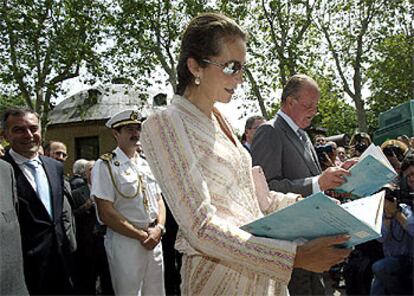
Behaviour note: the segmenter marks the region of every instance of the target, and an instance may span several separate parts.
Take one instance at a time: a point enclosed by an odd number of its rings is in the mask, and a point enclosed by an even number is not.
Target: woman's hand
[[[339,248],[336,246],[345,243],[350,239],[350,235],[339,235],[337,236],[331,236],[323,237],[309,241],[303,245],[297,247],[297,250],[294,265],[295,268],[300,268],[314,272],[323,272],[329,270],[330,267],[343,261],[348,257],[352,249],[343,248]]]

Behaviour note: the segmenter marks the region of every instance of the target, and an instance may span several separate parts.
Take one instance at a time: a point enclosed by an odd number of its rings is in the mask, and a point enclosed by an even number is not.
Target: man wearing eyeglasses
[[[45,150],[45,154],[61,162],[63,162],[66,160],[67,156],[67,149],[65,144],[61,142],[57,141],[51,141],[46,145]]]
[[[69,248],[70,252],[74,252],[77,248],[75,224],[75,220],[74,216],[72,212],[73,203],[73,199],[70,185],[69,181],[65,175],[64,178],[64,193],[63,216],[64,228],[67,235],[69,239]],[[61,142],[52,140],[48,142],[45,146],[44,152],[46,156],[48,156],[62,163],[66,162],[67,156],[67,149],[65,144]]]
[[[335,188],[345,181],[343,177],[350,173],[341,167],[331,167],[322,172],[321,166],[314,148],[307,133],[303,130],[309,127],[313,118],[317,113],[317,109],[320,96],[320,91],[316,82],[308,76],[299,74],[290,78],[282,92],[281,107],[273,121],[262,125],[257,130],[251,146],[253,165],[259,165],[263,168],[270,190],[286,193],[290,192],[300,194],[305,197],[313,193]],[[322,274],[315,273],[295,268],[289,286],[290,295],[325,295]]]
[[[244,136],[245,134],[245,140],[242,144],[249,152],[250,153],[252,141],[258,127],[265,122],[265,121],[264,117],[259,115],[249,117],[246,121],[245,128]]]

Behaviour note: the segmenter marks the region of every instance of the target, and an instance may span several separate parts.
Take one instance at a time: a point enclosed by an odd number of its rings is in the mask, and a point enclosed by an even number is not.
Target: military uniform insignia
[[[115,155],[115,153],[111,152],[113,153],[106,153],[100,156],[99,158],[107,162],[113,161],[112,160]]]
[[[115,160],[117,161],[114,161],[114,165],[116,166],[120,166],[120,165],[119,161]]]
[[[130,119],[134,121],[138,120],[138,112],[136,111],[132,111],[130,117]]]

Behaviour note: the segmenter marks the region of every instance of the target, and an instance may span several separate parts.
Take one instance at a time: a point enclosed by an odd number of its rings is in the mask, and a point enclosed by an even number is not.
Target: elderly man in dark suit
[[[7,151],[3,159],[11,164],[14,168],[19,204],[19,212],[18,216],[21,230],[24,268],[24,273],[29,294],[65,294],[71,292],[71,281],[66,262],[68,242],[62,223],[63,185],[63,167],[61,163],[52,159],[38,154],[41,138],[41,131],[39,117],[35,112],[27,109],[9,109],[4,112],[2,124],[4,136],[11,145],[11,149]]]
[[[309,137],[304,129],[308,127],[316,114],[320,95],[319,87],[313,79],[305,75],[294,75],[287,83],[282,93],[281,108],[273,121],[262,125],[258,128],[252,143],[251,150],[253,165],[260,165],[263,169],[270,189],[285,193],[289,192],[298,193],[307,196],[313,193],[335,188],[344,182],[343,176],[350,174],[347,170],[339,167],[332,167],[322,172],[317,156]],[[289,288],[291,295],[319,295],[324,294],[324,287],[321,274],[317,274],[296,268],[293,273]]]
[[[104,246],[104,237],[106,230],[106,226],[100,224],[97,219],[95,204],[90,195],[91,179],[91,171],[94,165],[95,161],[91,161],[83,160],[86,162],[82,171],[79,177],[85,180],[85,184],[73,190],[72,192],[74,204],[73,209],[75,216],[77,227],[76,233],[78,248],[75,254],[76,266],[75,285],[76,293],[80,295],[96,295],[99,291],[104,295],[115,295],[112,286],[107,257]],[[97,284],[99,277],[99,286]]]

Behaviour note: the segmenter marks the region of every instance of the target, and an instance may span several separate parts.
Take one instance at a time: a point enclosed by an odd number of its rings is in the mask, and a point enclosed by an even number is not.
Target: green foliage
[[[26,105],[25,99],[19,96],[15,97],[12,97],[0,95],[0,116],[7,108],[14,107],[25,107]]]
[[[271,118],[275,109],[275,102],[274,97],[277,90],[283,87],[290,76],[299,72],[303,72],[307,65],[314,63],[309,62],[317,53],[307,49],[310,42],[315,40],[315,36],[309,33],[313,30],[311,14],[317,6],[317,1],[296,1],[284,0],[282,1],[259,1],[243,3],[246,8],[241,11],[240,16],[234,14],[237,21],[242,27],[246,28],[249,34],[248,50],[249,58],[248,62],[249,67],[246,73],[246,82],[245,92],[247,101],[245,104],[247,108],[250,104],[249,100],[258,101],[263,117]]]
[[[154,85],[175,87],[177,83],[176,68],[181,34],[191,18],[202,12],[219,11],[233,18],[249,33],[247,69],[245,73],[245,79],[243,100],[247,115],[257,101],[262,113],[267,119],[273,116],[279,106],[278,94],[290,76],[296,73],[305,73],[317,79],[322,89],[319,114],[315,119],[315,125],[327,128],[329,134],[347,132],[352,133],[356,125],[356,113],[359,126],[364,125],[364,116],[367,108],[369,125],[374,128],[378,113],[412,97],[413,66],[412,55],[412,8],[409,0],[356,0],[264,0],[253,1],[205,0],[147,0],[94,1],[72,0],[5,0],[0,5],[0,99],[15,97],[23,98],[26,105],[41,113],[47,114],[51,98],[61,91],[60,86],[64,80],[78,76],[82,68],[87,73],[82,76],[83,82],[92,83],[96,81],[109,82],[114,77],[128,80],[145,92]],[[344,93],[354,101],[355,107],[349,106],[344,100]],[[369,86],[371,95],[367,100],[362,94]]]
[[[164,86],[169,83],[174,89],[177,83],[176,72],[176,66],[178,54],[178,47],[182,31],[192,16],[196,15],[203,10],[208,1],[171,1],[153,0],[145,1],[124,0],[111,2],[111,13],[106,20],[111,29],[110,37],[114,42],[113,46],[106,52],[107,59],[111,61],[113,74],[130,78],[145,89],[154,84]]]
[[[357,124],[355,108],[351,106],[344,101],[344,93],[337,87],[336,87],[330,78],[322,77],[316,78],[321,90],[321,97],[318,108],[318,114],[313,121],[313,126],[322,127],[327,129],[327,136],[330,136],[345,133],[352,136],[357,126]]]
[[[103,31],[101,18],[105,10],[104,2],[98,1],[68,0],[33,0],[29,1],[9,0],[0,3],[0,90],[4,95],[17,94],[24,98],[26,105],[45,117],[49,109],[51,97],[58,93],[62,81],[78,76],[80,68],[85,65],[89,69],[99,73],[100,63],[96,50],[102,42]]]
[[[405,20],[406,17],[411,18],[407,8],[409,4],[407,0],[397,0],[393,1],[381,0],[363,0],[359,1],[338,0],[324,1],[322,7],[318,12],[318,25],[328,44],[328,49],[335,64],[337,75],[337,82],[354,102],[357,114],[358,121],[358,125],[361,131],[368,131],[366,111],[366,100],[362,95],[362,91],[365,86],[368,79],[367,74],[367,65],[373,63],[375,45],[395,31],[401,29],[401,20]]]
[[[378,53],[376,59],[369,68],[367,75],[370,80],[370,88],[371,94],[368,99],[369,105],[369,119],[371,131],[377,128],[378,122],[378,114],[398,105],[414,98],[414,44],[413,37],[403,34],[399,34],[387,38],[377,46],[376,51]]]

